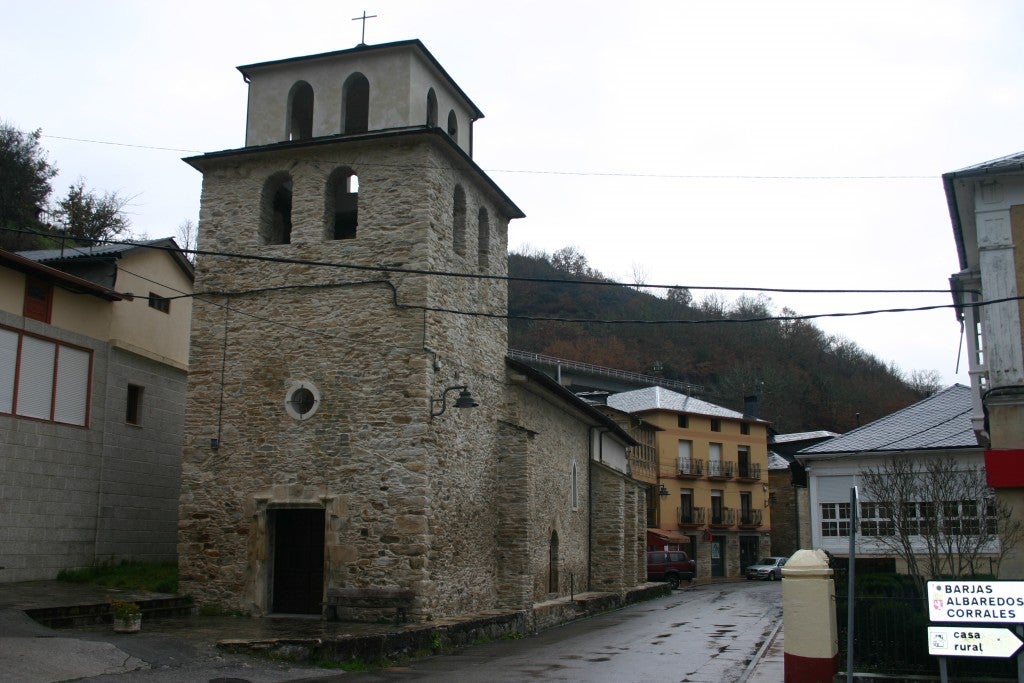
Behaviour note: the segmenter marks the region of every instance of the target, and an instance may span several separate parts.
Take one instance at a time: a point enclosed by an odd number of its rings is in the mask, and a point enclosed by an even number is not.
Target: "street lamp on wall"
[[[455,391],[459,391],[459,395],[453,404],[455,408],[471,408],[476,407],[480,404],[473,397],[466,385],[457,385],[446,387],[439,398],[430,397],[430,415],[431,419],[444,413],[447,406],[446,400],[449,393]],[[436,405],[440,405],[440,410],[435,410]]]
[[[669,497],[670,493],[667,488],[664,484],[661,484],[660,487],[659,492],[659,496],[663,498]]]

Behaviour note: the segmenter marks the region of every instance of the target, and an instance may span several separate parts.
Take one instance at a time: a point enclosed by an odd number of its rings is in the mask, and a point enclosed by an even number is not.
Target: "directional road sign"
[[[1024,581],[954,581],[929,581],[927,590],[930,621],[936,622],[1001,623],[1024,623]]]
[[[990,628],[966,626],[929,626],[928,631],[929,655],[965,657],[988,657],[1007,658],[1016,653],[1022,642],[1013,632],[1005,628]]]

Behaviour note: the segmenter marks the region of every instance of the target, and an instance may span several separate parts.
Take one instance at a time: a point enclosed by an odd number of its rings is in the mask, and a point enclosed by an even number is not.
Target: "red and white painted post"
[[[798,550],[786,563],[782,570],[784,653],[784,683],[831,683],[838,668],[838,645],[835,606],[835,587],[827,557],[822,550]]]

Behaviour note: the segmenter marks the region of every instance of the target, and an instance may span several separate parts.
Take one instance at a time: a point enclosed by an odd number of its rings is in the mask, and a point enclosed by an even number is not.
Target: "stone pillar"
[[[787,562],[782,571],[784,651],[784,683],[830,683],[838,669],[838,648],[834,583],[826,554],[820,550],[798,550]]]

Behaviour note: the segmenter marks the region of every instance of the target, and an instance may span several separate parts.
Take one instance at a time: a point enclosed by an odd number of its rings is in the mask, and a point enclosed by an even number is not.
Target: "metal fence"
[[[854,649],[854,672],[859,673],[873,673],[897,676],[921,675],[938,676],[939,670],[938,658],[928,654],[927,631],[929,620],[925,598],[887,595],[855,598]],[[950,678],[957,680],[980,678],[1017,680],[1016,658],[1003,659],[985,658],[954,658],[947,659]],[[841,668],[845,669],[847,658],[847,601],[845,595],[837,595],[836,607],[839,632],[839,660]]]

